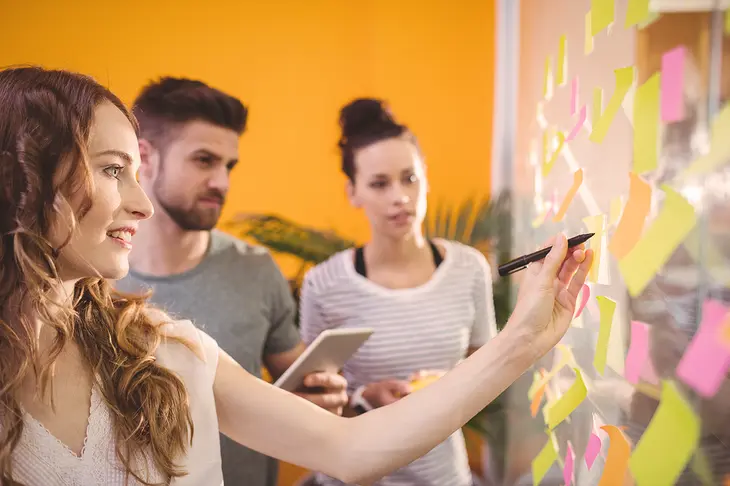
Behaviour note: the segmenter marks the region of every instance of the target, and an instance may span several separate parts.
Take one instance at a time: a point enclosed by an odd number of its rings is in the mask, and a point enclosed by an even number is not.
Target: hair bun
[[[376,133],[399,126],[382,100],[371,98],[358,98],[348,104],[341,109],[339,120],[342,131],[342,138],[350,138],[354,136]]]

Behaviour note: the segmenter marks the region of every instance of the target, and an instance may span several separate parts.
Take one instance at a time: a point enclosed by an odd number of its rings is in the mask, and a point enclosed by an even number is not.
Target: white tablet
[[[323,331],[306,349],[297,359],[279,378],[273,385],[288,391],[294,391],[300,387],[305,376],[314,372],[329,372],[338,373],[345,363],[373,333],[373,329],[367,328],[347,328],[345,329],[331,329]]]

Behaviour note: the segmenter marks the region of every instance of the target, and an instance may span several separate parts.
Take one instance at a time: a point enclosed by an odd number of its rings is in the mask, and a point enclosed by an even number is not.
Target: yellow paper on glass
[[[566,84],[567,76],[567,38],[565,34],[562,34],[559,40],[559,48],[558,61],[556,75],[556,82],[558,86],[563,86]]]
[[[624,207],[623,200],[623,196],[616,196],[611,200],[610,204],[609,221],[609,225],[613,225],[617,223],[621,216]]]
[[[599,333],[593,363],[596,370],[602,375],[605,370],[607,359],[610,336],[616,306],[616,302],[609,298],[604,296],[597,296],[596,298],[599,307],[600,321]]]
[[[615,78],[615,88],[612,96],[603,112],[597,122],[594,123],[592,132],[589,138],[593,143],[601,143],[605,137],[616,115],[621,108],[624,98],[630,89],[634,79],[634,66],[614,70]],[[594,114],[594,120],[596,115]]]
[[[661,401],[648,426],[635,448],[629,462],[629,466],[637,486],[653,486],[674,485],[689,462],[698,444],[700,433],[700,425],[699,420],[690,404],[683,398],[675,384],[670,381],[662,381]]]
[[[603,30],[609,27],[614,22],[615,8],[614,0],[591,0],[591,33],[593,37]]]
[[[635,97],[633,115],[634,126],[633,155],[633,172],[639,174],[657,169],[658,156],[660,116],[660,72],[653,74],[647,81],[637,88]]]
[[[725,11],[724,24],[724,32],[726,35],[730,34],[730,9]]]
[[[686,237],[695,225],[697,220],[694,207],[679,194],[666,185],[662,185],[662,189],[666,194],[664,204],[658,216],[641,238],[626,256],[619,261],[619,267],[631,297],[636,297],[642,293],[646,286],[666,262],[677,247]]]
[[[599,120],[600,120],[603,109],[603,91],[600,87],[595,87],[593,93],[592,107],[591,116],[591,121],[593,128],[597,125]]]
[[[588,277],[588,281],[595,283],[598,283],[600,265],[603,252],[603,239],[605,215],[590,216],[582,219],[586,225],[588,233],[595,233],[595,235],[590,239],[588,244],[594,253],[594,257]]]
[[[628,4],[625,24],[625,28],[629,28],[635,25],[641,24],[650,18],[649,0],[628,0]]]
[[[545,67],[544,80],[544,99],[549,101],[552,97],[553,93],[553,82],[552,63],[552,59],[549,55],[546,59]]]
[[[730,161],[730,128],[730,103],[723,107],[719,113],[713,119],[711,131],[711,145],[710,152],[706,155],[700,157],[691,163],[689,167],[680,173],[680,179],[685,179],[689,176],[701,175],[711,172],[722,165]]]
[[[594,47],[594,43],[591,26],[591,13],[590,11],[586,14],[585,25],[585,33],[584,54],[589,55],[593,51]]]
[[[567,346],[563,344],[559,344],[555,347],[560,353],[560,357],[551,370],[551,371],[545,374],[541,377],[537,376],[528,390],[528,397],[531,401],[540,387],[548,382],[566,366],[574,362],[573,354]]]
[[[537,456],[533,459],[531,468],[532,470],[533,484],[539,484],[557,459],[557,452],[551,437],[549,437],[545,445]]]
[[[565,140],[565,135],[561,132],[557,133],[558,146],[547,161],[542,168],[542,174],[544,178],[549,174],[558,158],[563,148]],[[549,150],[549,140],[545,138],[544,142],[546,143],[546,154]]]
[[[576,376],[575,382],[571,386],[547,411],[547,420],[549,429],[552,430],[565,420],[583,401],[587,395],[587,389],[581,372],[578,368],[574,368]]]

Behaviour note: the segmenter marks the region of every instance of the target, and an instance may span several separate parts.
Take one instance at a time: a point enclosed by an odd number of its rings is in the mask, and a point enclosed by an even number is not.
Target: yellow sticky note
[[[634,66],[623,68],[615,70],[615,88],[612,96],[603,112],[598,120],[593,126],[592,132],[589,138],[593,143],[601,143],[605,137],[616,115],[621,108],[623,100],[631,87],[634,77]]]
[[[628,4],[626,16],[625,29],[642,23],[648,19],[650,15],[649,6],[650,0],[628,0]]]
[[[664,204],[657,218],[646,231],[643,236],[627,255],[619,261],[619,267],[631,297],[636,297],[642,293],[646,286],[696,224],[697,217],[693,206],[680,195],[668,186],[663,185],[662,189],[666,194]]]
[[[556,82],[558,86],[562,86],[566,84],[567,76],[567,38],[565,34],[560,36],[559,44],[559,48],[558,61],[556,75]]]
[[[565,140],[565,136],[562,132],[558,132],[557,135],[558,146],[544,165],[543,164],[542,173],[543,177],[546,177],[552,169],[560,154],[563,148]],[[550,148],[548,139],[543,139],[546,144],[546,152],[547,154]]]
[[[536,377],[528,391],[528,398],[532,400],[540,387],[552,379],[556,374],[562,370],[562,368],[573,362],[573,355],[569,348],[563,344],[558,344],[556,348],[560,353],[560,357],[549,373],[544,374],[540,377]]]
[[[617,223],[621,216],[623,209],[623,196],[616,196],[611,200],[610,205],[609,221],[609,225],[613,225]]]
[[[591,115],[591,122],[594,127],[597,125],[599,120],[600,120],[603,109],[603,91],[600,87],[595,87],[593,93],[593,99]]]
[[[533,484],[539,484],[557,459],[557,451],[551,437],[549,437],[544,447],[532,461],[532,472]]]
[[[725,11],[724,28],[724,32],[726,35],[730,34],[730,9]]]
[[[549,430],[553,429],[567,418],[583,401],[587,395],[587,389],[580,370],[575,367],[576,379],[572,386],[547,410],[548,424]]]
[[[544,80],[544,99],[549,101],[552,97],[553,93],[553,84],[552,63],[552,59],[549,55],[546,59],[545,67]]]
[[[604,296],[597,296],[596,299],[598,303],[600,316],[600,322],[599,333],[593,362],[594,366],[599,373],[603,374],[605,370],[607,358],[609,341],[616,304],[616,302],[609,298]]]
[[[711,172],[730,160],[730,132],[730,103],[723,107],[713,120],[711,131],[711,146],[710,151],[707,155],[703,156],[692,162],[689,167],[680,174],[680,179],[685,179],[689,176],[705,174]]]
[[[634,124],[633,151],[633,171],[639,174],[657,169],[659,139],[660,113],[660,73],[657,72],[643,84],[637,88],[635,97],[633,115]]]
[[[594,42],[592,33],[591,22],[591,13],[590,11],[586,14],[585,25],[585,33],[584,54],[586,55],[590,54],[593,50],[594,46]]]
[[[631,451],[630,444],[621,430],[617,427],[613,425],[605,425],[600,428],[605,431],[609,437],[609,448],[602,475],[597,486],[621,486],[632,483],[626,483],[626,476]]]
[[[598,283],[603,249],[603,235],[605,228],[605,216],[601,214],[602,215],[590,216],[582,219],[586,225],[588,233],[596,233],[589,241],[589,245],[594,253],[594,258],[588,277],[588,281],[595,283]]]
[[[591,34],[594,36],[611,25],[614,22],[615,8],[614,0],[591,0]]]
[[[691,406],[686,402],[673,382],[663,380],[660,404],[630,458],[629,465],[637,486],[671,485],[675,483],[691,458],[698,444],[700,433],[699,420]]]
[[[582,184],[583,180],[583,169],[578,169],[574,174],[574,179],[572,185],[566,194],[560,208],[557,213],[553,218],[553,222],[558,222],[562,220],[566,213],[569,207],[577,192]]]

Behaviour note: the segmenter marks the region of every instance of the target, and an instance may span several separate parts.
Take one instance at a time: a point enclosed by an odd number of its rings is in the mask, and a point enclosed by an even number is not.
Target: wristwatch
[[[363,393],[366,387],[365,385],[364,385],[357,388],[353,393],[350,399],[350,407],[358,414],[362,414],[374,408],[363,396]]]

